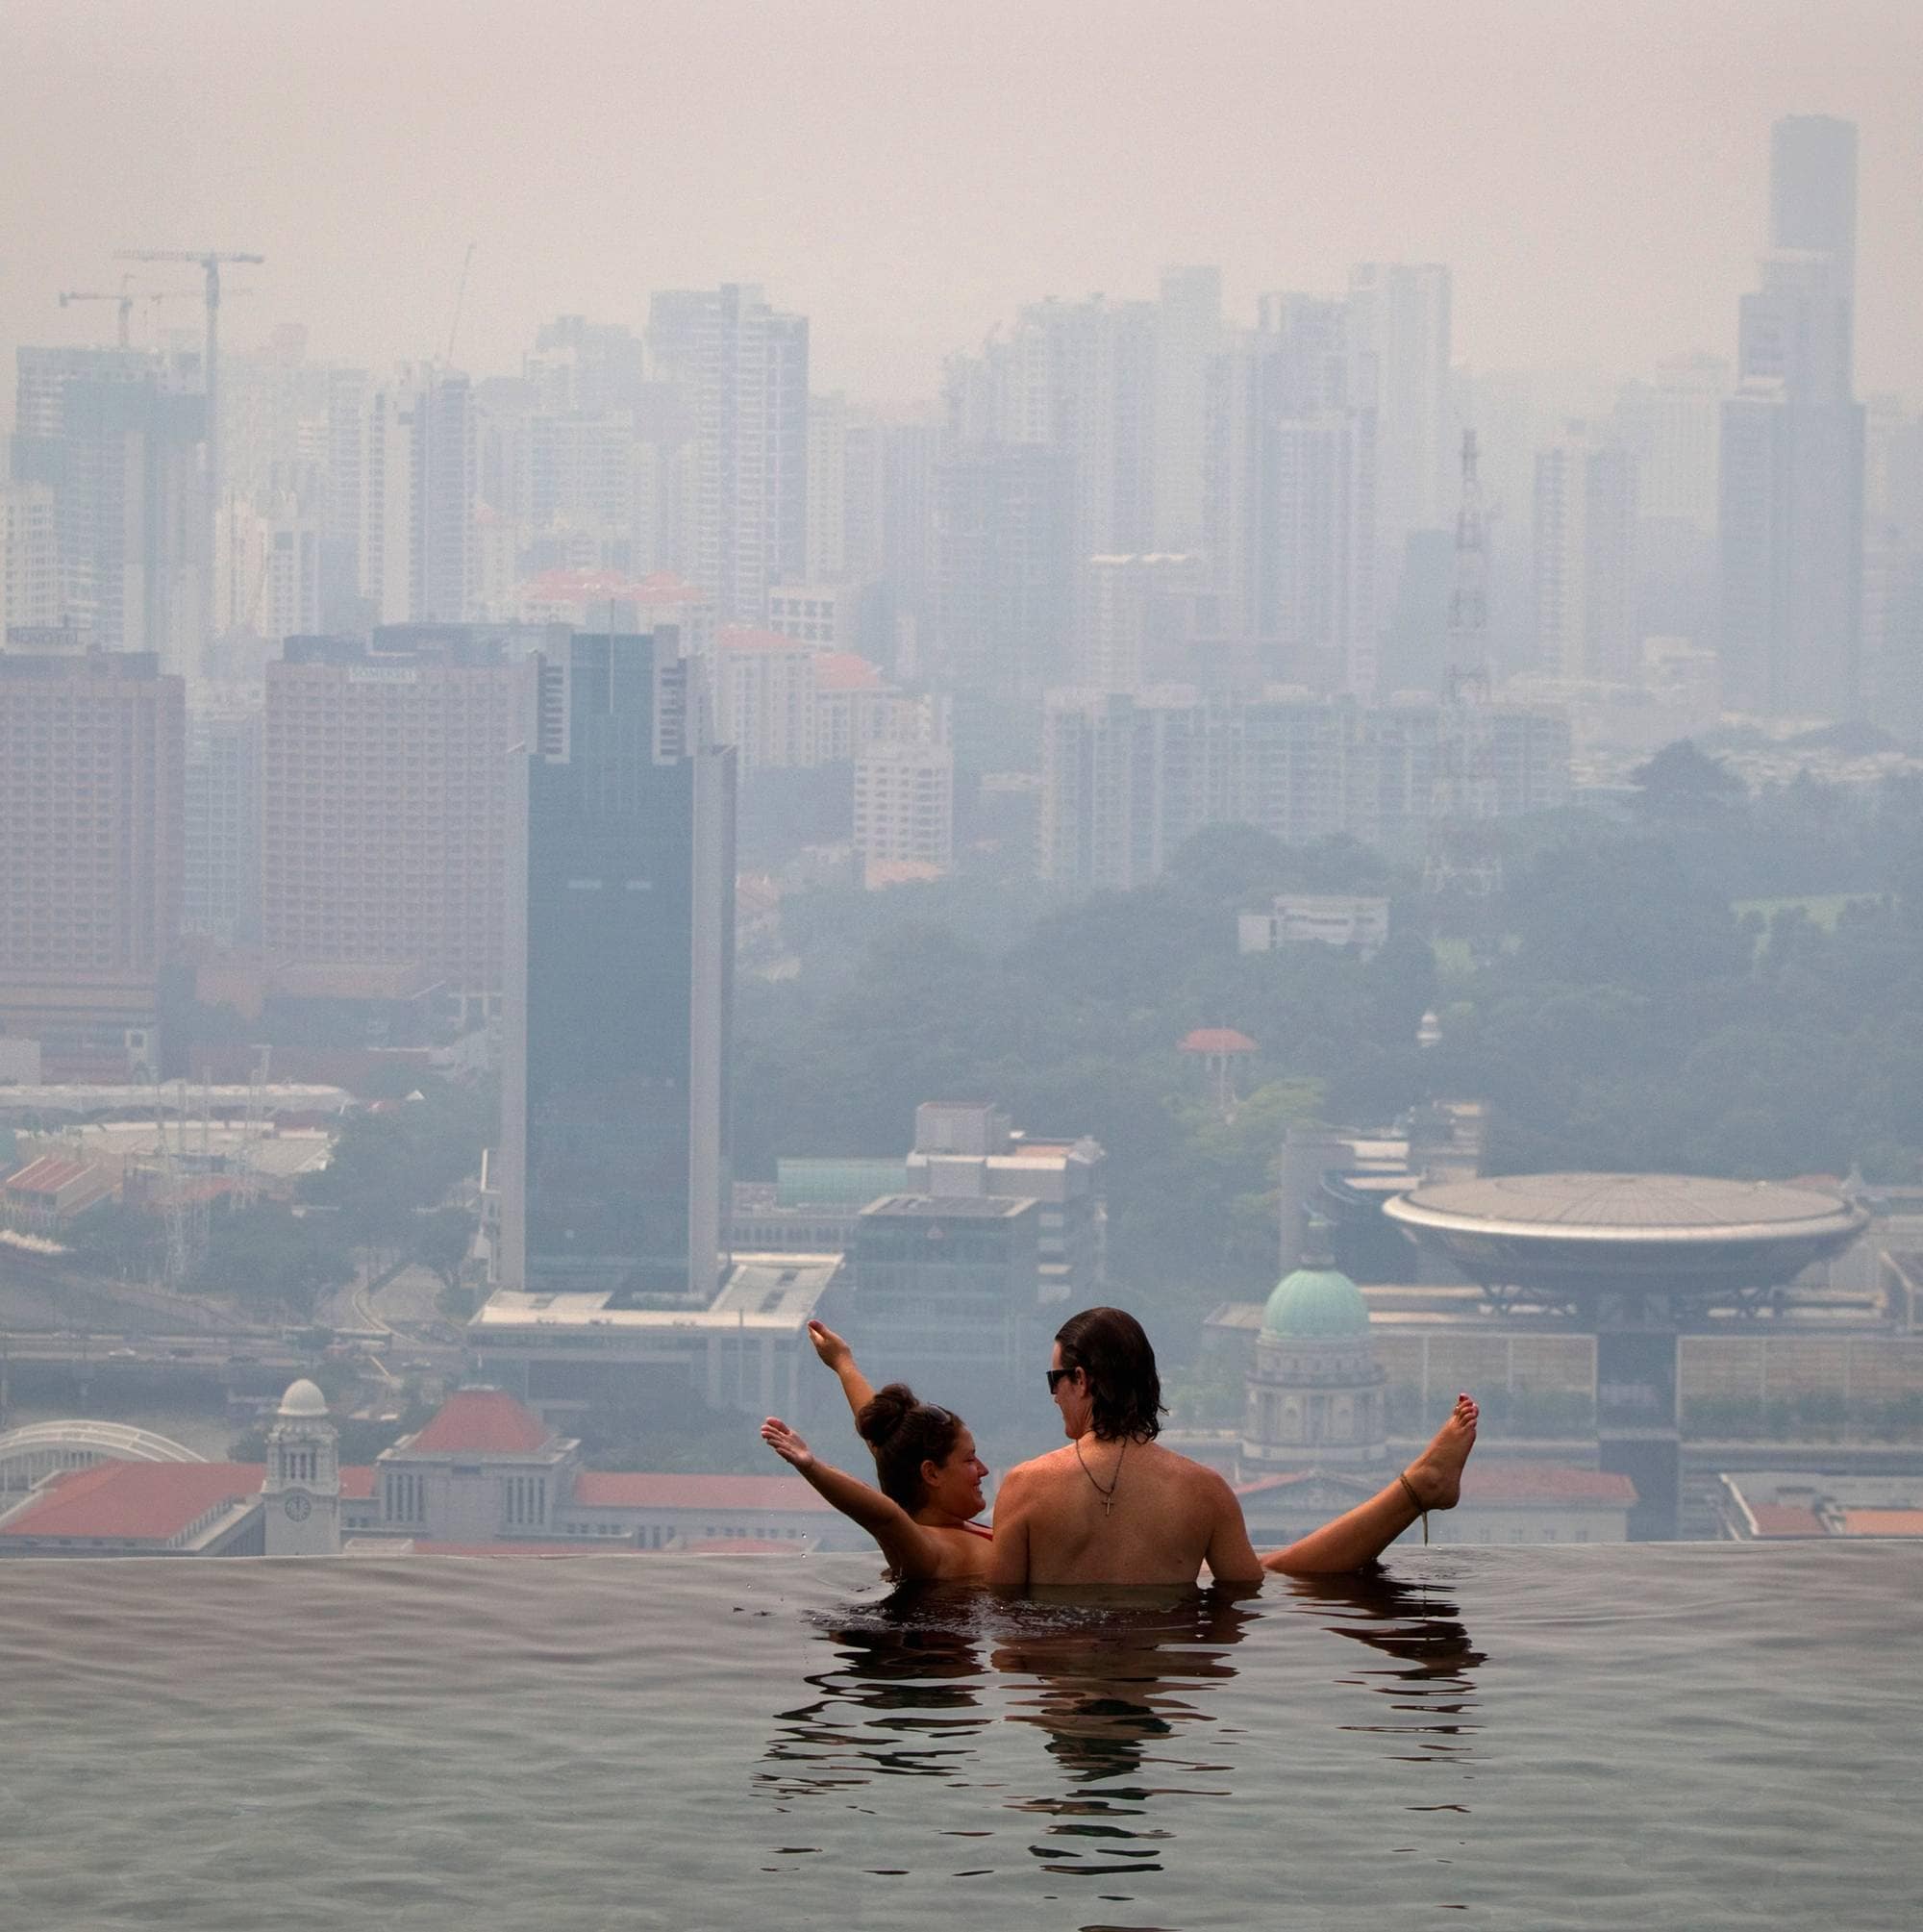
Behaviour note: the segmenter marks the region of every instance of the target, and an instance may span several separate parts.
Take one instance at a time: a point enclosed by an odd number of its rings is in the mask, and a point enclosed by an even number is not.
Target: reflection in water
[[[759,1779],[783,1812],[809,1798],[835,1797],[855,1808],[879,1778],[943,1779],[955,1793],[993,1791],[995,1810],[1032,1819],[1021,1839],[1032,1870],[1070,1877],[1125,1881],[1162,1871],[1188,1806],[1247,1792],[1246,1757],[1268,1750],[1236,1687],[1236,1649],[1266,1619],[1270,1649],[1309,1622],[1365,1646],[1370,1658],[1335,1681],[1383,1694],[1390,1703],[1378,1719],[1336,1725],[1345,1732],[1383,1734],[1391,1759],[1412,1763],[1468,1759],[1475,1725],[1472,1673],[1484,1657],[1471,1643],[1457,1608],[1433,1589],[1376,1573],[1252,1589],[1036,1593],[1011,1602],[978,1591],[901,1588],[885,1599],[810,1619],[816,1640],[834,1646],[834,1665],[805,1676],[812,1697],[778,1714]],[[996,1743],[998,1719],[1038,1735],[1052,1778],[1038,1791],[1030,1777],[1008,1778],[1008,1751]],[[986,1844],[962,1877],[1009,1869]],[[1464,1811],[1453,1789],[1410,1809]],[[1000,1836],[943,1829],[937,1802],[929,1821],[944,1838]]]
[[[1338,1577],[1296,1579],[1289,1586],[1296,1599],[1339,1618],[1324,1626],[1396,1660],[1392,1666],[1365,1665],[1339,1681],[1371,1689],[1390,1697],[1394,1716],[1384,1722],[1343,1725],[1343,1729],[1408,1738],[1410,1759],[1467,1759],[1475,1730],[1472,1670],[1486,1658],[1471,1643],[1457,1607],[1429,1584],[1411,1584],[1378,1571]]]
[[[862,1605],[841,1618],[812,1618],[817,1636],[838,1646],[835,1668],[807,1674],[804,1680],[818,1695],[777,1716],[781,1726],[769,1743],[766,1761],[786,1769],[762,1775],[783,1796],[864,1785],[876,1775],[951,1777],[967,1756],[965,1739],[991,1719],[979,1706],[984,1668],[975,1628],[983,1608],[980,1591],[907,1585],[877,1603]]]

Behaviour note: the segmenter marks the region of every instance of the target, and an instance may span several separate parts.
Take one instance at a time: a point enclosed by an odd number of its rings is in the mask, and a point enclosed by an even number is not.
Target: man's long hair
[[[1140,1323],[1124,1310],[1097,1306],[1071,1317],[1056,1334],[1062,1367],[1085,1370],[1092,1400],[1092,1426],[1097,1439],[1149,1441],[1158,1436],[1162,1406],[1155,1353]]]

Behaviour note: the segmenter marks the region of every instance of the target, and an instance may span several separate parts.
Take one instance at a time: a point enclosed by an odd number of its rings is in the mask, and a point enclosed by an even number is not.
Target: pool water
[[[887,1593],[863,1560],[684,1559],[10,1562],[0,1566],[0,1647],[5,1672],[0,1922],[9,1927],[849,1927],[1181,1928],[1364,1925],[1911,1927],[1923,1921],[1917,1662],[1923,1651],[1923,1545],[1836,1548],[1705,1547],[1399,1551],[1380,1578],[1234,1595],[1192,1593],[1005,1604],[977,1593]]]

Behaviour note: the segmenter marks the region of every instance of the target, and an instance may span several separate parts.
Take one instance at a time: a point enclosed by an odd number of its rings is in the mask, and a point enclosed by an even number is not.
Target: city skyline
[[[934,399],[943,356],[973,346],[1026,301],[1096,289],[1146,298],[1164,262],[1220,262],[1227,313],[1239,319],[1270,289],[1339,288],[1358,261],[1442,262],[1454,272],[1456,359],[1476,369],[1577,365],[1626,374],[1728,340],[1728,318],[1768,239],[1768,192],[1754,161],[1782,114],[1837,113],[1861,128],[1859,393],[1923,389],[1908,317],[1923,301],[1923,263],[1908,239],[1908,183],[1923,174],[1923,137],[1909,107],[1923,74],[1923,24],[1911,10],[1859,1],[1804,20],[1796,8],[1714,2],[1687,10],[1620,9],[1596,25],[1489,4],[1466,23],[1377,6],[1350,10],[1341,24],[1281,8],[1219,8],[1199,23],[1155,4],[1105,11],[1099,38],[1075,7],[1027,20],[993,5],[883,40],[873,8],[651,10],[643,23],[546,14],[535,29],[493,8],[420,9],[380,22],[354,6],[330,10],[325,36],[209,7],[194,35],[126,8],[15,8],[0,144],[19,191],[0,222],[0,347],[100,340],[104,313],[56,308],[58,290],[103,286],[114,249],[178,243],[255,248],[268,260],[234,278],[254,293],[227,316],[229,345],[245,351],[290,316],[309,323],[316,359],[386,364],[445,349],[468,243],[475,245],[454,361],[477,372],[514,367],[539,322],[565,312],[641,326],[651,291],[749,280],[812,323],[812,386],[892,407]],[[108,131],[92,144],[51,140],[50,110]]]

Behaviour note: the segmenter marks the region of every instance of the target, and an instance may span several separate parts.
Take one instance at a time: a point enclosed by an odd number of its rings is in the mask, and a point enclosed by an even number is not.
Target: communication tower
[[[1478,472],[1476,431],[1464,429],[1461,455],[1461,483],[1436,772],[1430,814],[1424,885],[1433,892],[1451,891],[1478,896],[1491,895],[1501,884],[1500,855],[1493,825],[1497,815],[1491,673],[1488,649],[1486,517]]]

